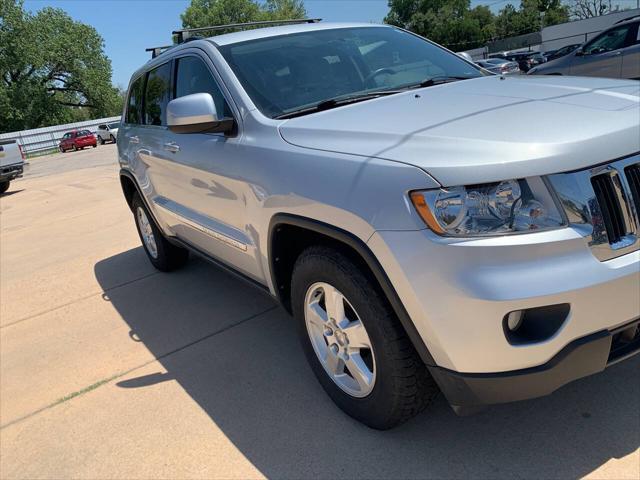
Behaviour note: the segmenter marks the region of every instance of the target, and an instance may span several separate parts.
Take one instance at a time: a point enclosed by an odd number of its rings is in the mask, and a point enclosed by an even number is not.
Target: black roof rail
[[[175,45],[169,45],[165,46],[153,47],[145,49],[145,51],[150,52],[152,52],[152,59],[155,58],[162,53],[168,49],[172,48]]]
[[[320,22],[323,19],[317,18],[312,19],[302,19],[280,20],[262,21],[232,24],[211,26],[187,29],[176,30],[171,33],[176,36],[176,43],[179,44],[183,43],[195,33],[199,32],[232,29],[241,29],[251,27],[295,24],[312,23]]]
[[[614,25],[617,24],[634,19],[639,18],[640,18],[640,14],[637,14],[632,16],[624,18],[615,22]]]

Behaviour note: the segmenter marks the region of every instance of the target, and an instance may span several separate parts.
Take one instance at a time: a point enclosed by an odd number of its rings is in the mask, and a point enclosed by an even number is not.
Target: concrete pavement
[[[440,397],[433,409],[391,432],[373,432],[342,414],[323,393],[306,364],[296,338],[292,321],[269,297],[201,260],[193,259],[185,269],[171,274],[158,273],[149,265],[140,246],[132,219],[121,194],[113,145],[33,160],[29,174],[0,199],[0,478],[514,478],[640,478],[640,386],[637,381],[640,357],[616,366],[601,374],[569,385],[547,398],[495,407],[473,417],[457,418]]]

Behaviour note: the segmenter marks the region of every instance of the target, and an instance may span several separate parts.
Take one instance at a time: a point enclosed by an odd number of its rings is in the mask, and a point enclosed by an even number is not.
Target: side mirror
[[[170,130],[176,133],[228,133],[234,128],[234,120],[231,118],[219,118],[213,98],[209,93],[197,93],[184,96],[170,101],[167,107],[167,124]]]

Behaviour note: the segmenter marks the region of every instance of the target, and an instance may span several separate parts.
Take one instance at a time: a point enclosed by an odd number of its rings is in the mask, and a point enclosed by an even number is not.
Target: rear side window
[[[142,123],[142,103],[143,93],[144,77],[139,77],[132,85],[130,89],[127,105],[126,119],[126,123],[133,124],[138,124]]]
[[[170,63],[166,63],[150,71],[147,78],[145,100],[145,124],[150,125],[166,125],[166,109],[171,97],[171,70]]]
[[[210,71],[204,62],[199,57],[190,56],[178,59],[177,66],[175,93],[176,98],[191,94],[200,93],[208,93],[212,95],[219,116],[224,117],[232,117],[231,111]]]

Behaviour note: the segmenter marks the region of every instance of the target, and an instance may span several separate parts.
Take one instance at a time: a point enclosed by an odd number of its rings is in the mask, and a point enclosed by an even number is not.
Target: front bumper
[[[474,413],[486,405],[524,400],[548,395],[569,382],[603,371],[606,367],[628,358],[640,352],[640,321],[635,321],[612,331],[603,330],[581,338],[570,343],[544,365],[511,372],[479,374],[464,374],[438,367],[428,367],[431,373],[456,413],[463,415]]]
[[[432,231],[377,231],[367,243],[388,275],[434,362],[429,368],[449,401],[460,414],[482,405],[507,402],[547,395],[568,382],[601,371],[617,358],[610,357],[614,335],[640,320],[640,249],[604,262],[597,260],[580,231],[571,228],[559,230],[501,237],[473,239],[449,239],[437,236]],[[545,339],[522,344],[510,342],[505,331],[505,317],[509,312],[569,303],[570,308],[556,331]],[[637,351],[640,347],[636,342],[631,349]]]
[[[0,167],[0,181],[9,181],[22,177],[25,169],[28,164],[24,163],[16,164],[3,167]]]

